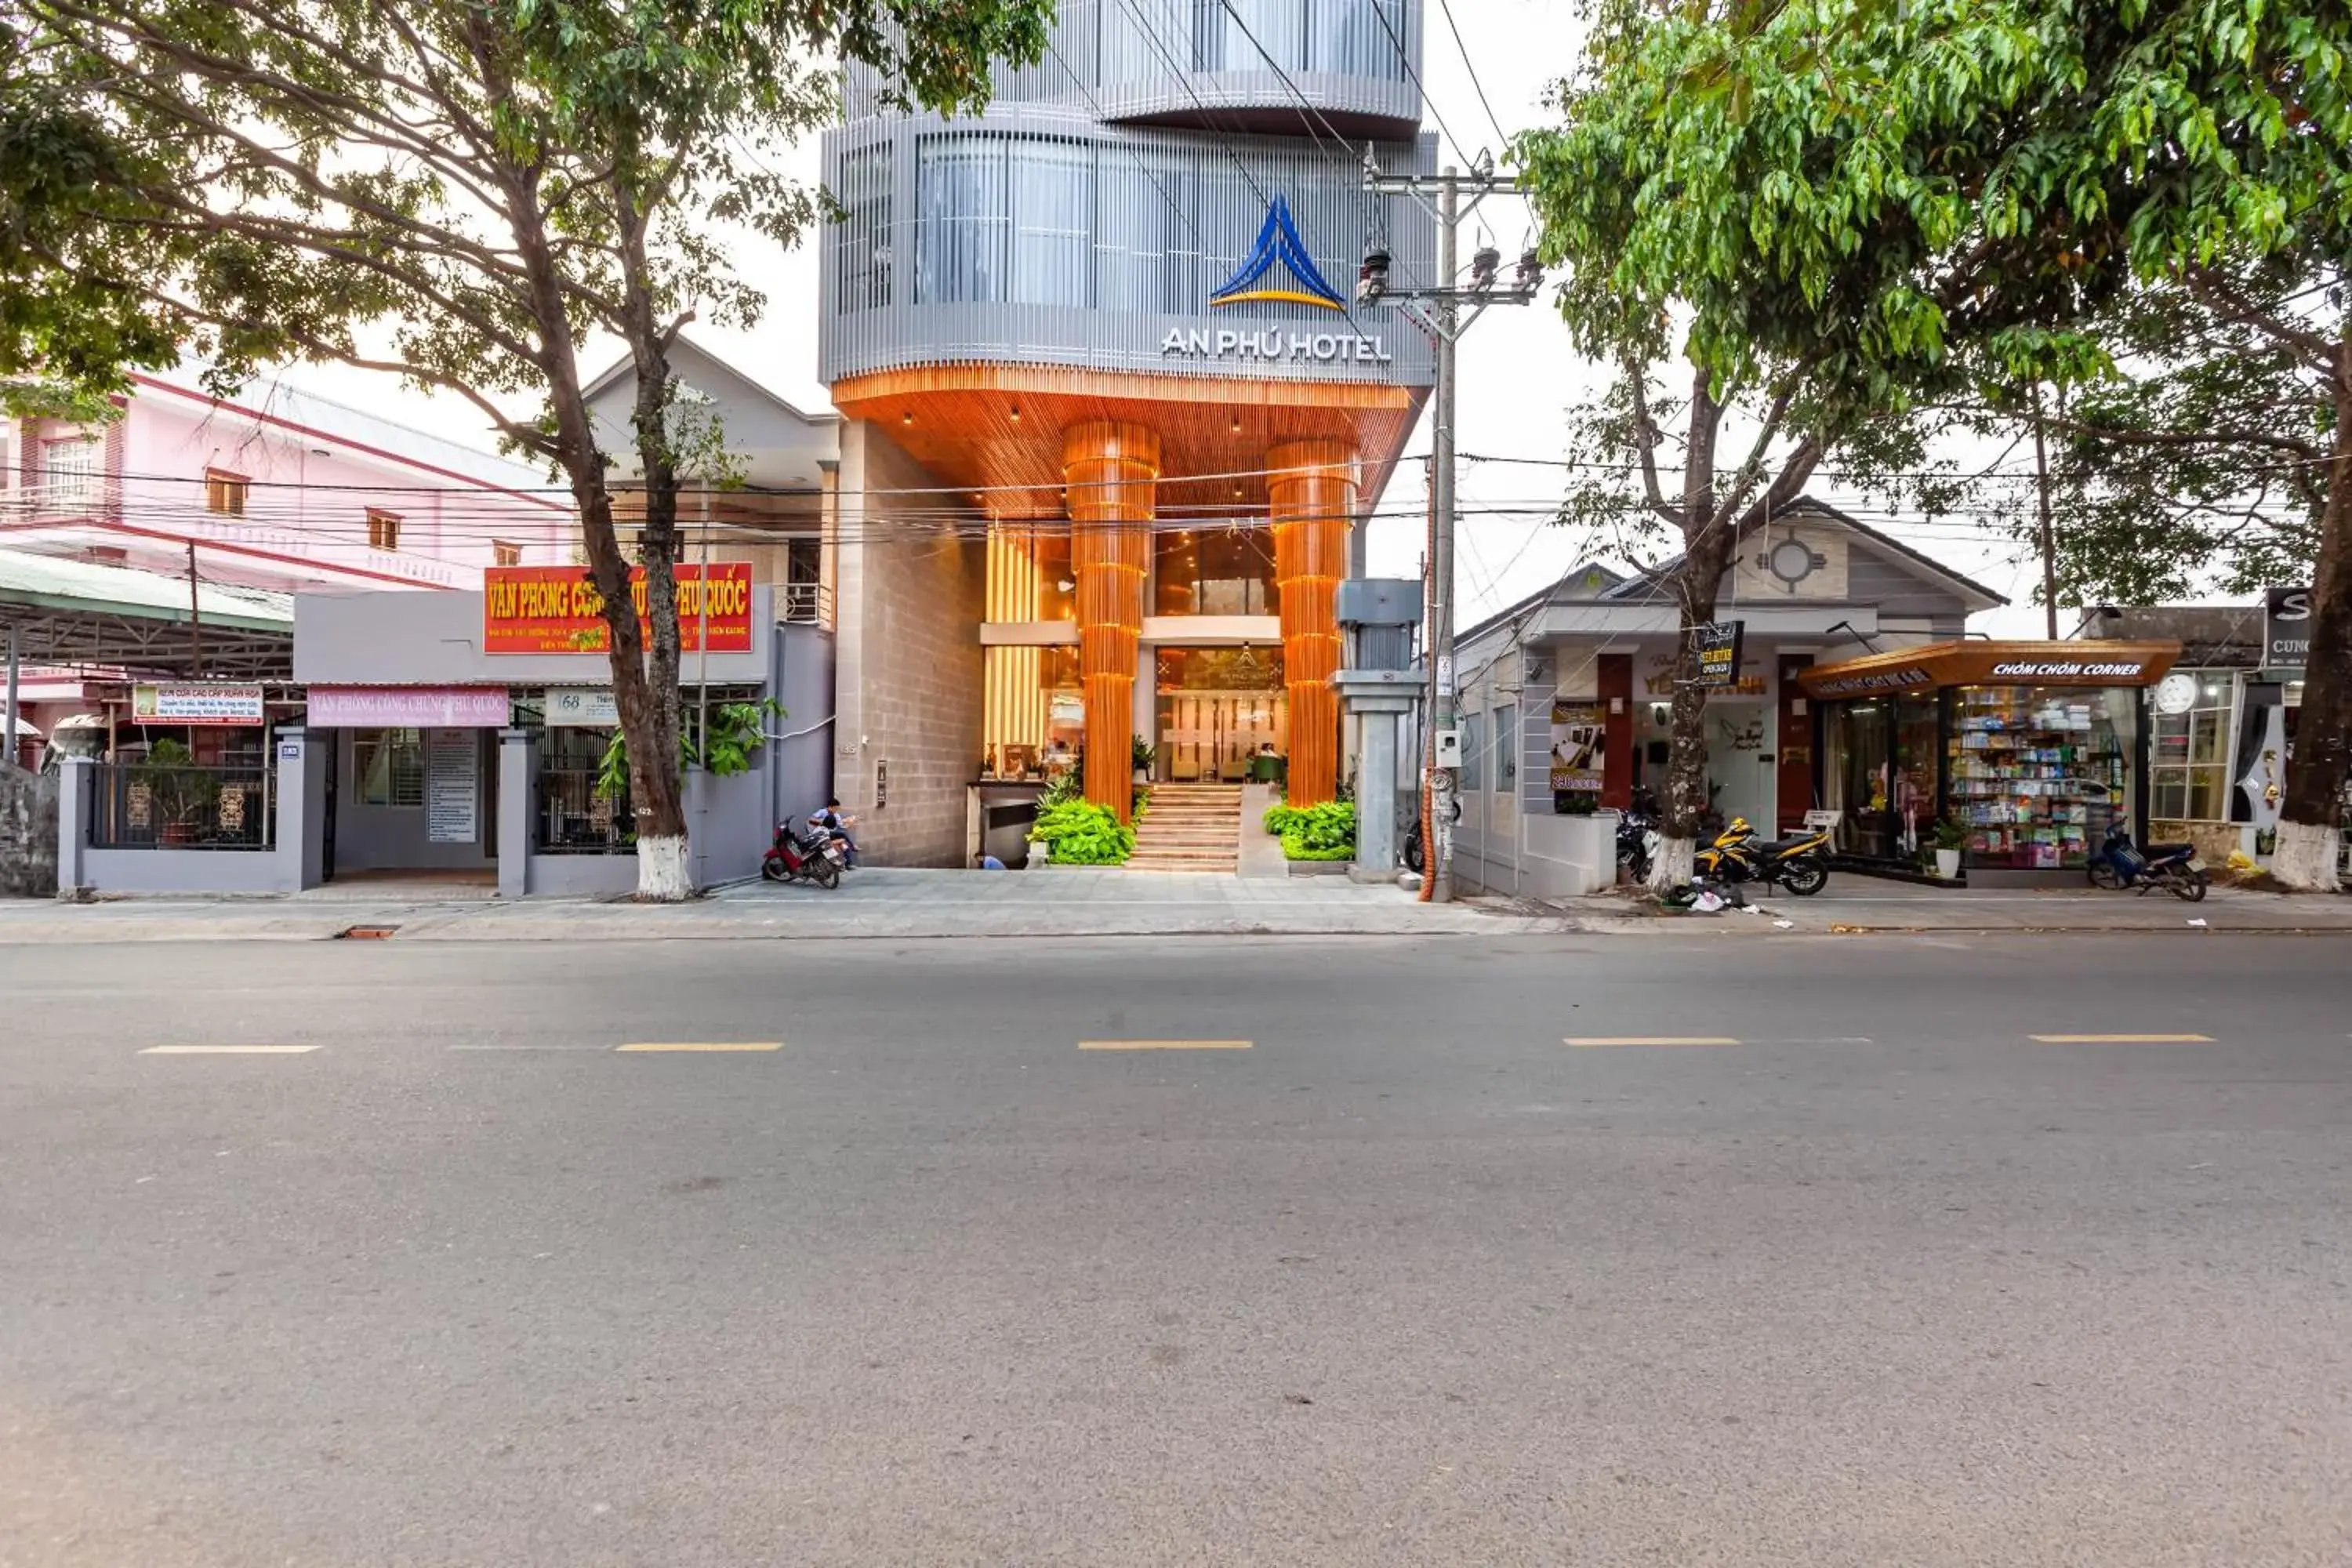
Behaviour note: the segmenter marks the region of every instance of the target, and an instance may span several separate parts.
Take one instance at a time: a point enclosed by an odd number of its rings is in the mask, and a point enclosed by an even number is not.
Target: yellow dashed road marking
[[[2214,1043],[2210,1036],[2194,1033],[2139,1033],[2136,1034],[2036,1034],[2029,1037],[2039,1043],[2083,1044],[2160,1043]]]

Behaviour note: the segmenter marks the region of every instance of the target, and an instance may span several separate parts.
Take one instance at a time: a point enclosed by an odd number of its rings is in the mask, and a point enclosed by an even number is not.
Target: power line
[[[1509,145],[1510,138],[1504,131],[1484,88],[1447,0],[1439,0],[1440,10],[1454,38],[1482,107],[1497,139],[1496,150],[1498,153]]]
[[[1414,70],[1408,50],[1381,0],[1371,0],[1370,8],[1397,50],[1399,60],[1408,79],[1438,125],[1446,142],[1452,144],[1465,165],[1475,165],[1475,162],[1465,151],[1462,142],[1454,134],[1419,74]]]

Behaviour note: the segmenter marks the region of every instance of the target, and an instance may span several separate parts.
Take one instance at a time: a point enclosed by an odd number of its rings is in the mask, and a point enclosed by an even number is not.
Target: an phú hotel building
[[[1153,776],[1171,782],[1239,779],[1267,750],[1286,758],[1291,799],[1328,799],[1343,775],[1334,593],[1351,567],[1351,535],[1388,482],[1433,377],[1429,342],[1394,313],[1350,302],[1366,242],[1378,239],[1404,279],[1430,277],[1434,227],[1411,201],[1362,191],[1364,148],[1392,171],[1429,169],[1434,146],[1420,137],[1420,5],[1396,0],[1070,0],[1038,66],[1003,72],[985,114],[952,121],[887,111],[868,78],[851,75],[846,123],[825,140],[825,180],[844,205],[824,257],[820,371],[843,417],[830,570],[837,607],[835,784],[882,860],[950,864],[963,856],[973,782],[1028,775],[1049,757],[1083,751],[1087,794],[1126,815],[1134,736],[1154,746]]]

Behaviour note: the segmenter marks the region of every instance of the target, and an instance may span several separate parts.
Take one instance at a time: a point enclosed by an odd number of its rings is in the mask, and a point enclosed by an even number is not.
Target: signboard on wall
[[[475,731],[466,729],[434,729],[425,733],[425,810],[428,841],[436,844],[468,844],[478,837],[478,742]]]
[[[2268,668],[2303,668],[2308,661],[2312,590],[2307,587],[2272,587],[2265,591],[2263,667]]]
[[[603,601],[584,566],[490,567],[485,574],[483,651],[487,654],[604,654],[609,647],[609,631],[602,616]],[[675,569],[681,652],[692,653],[703,650],[702,634],[707,617],[709,652],[749,652],[751,647],[751,566],[735,562],[709,566],[706,605],[704,568],[681,564]],[[630,575],[642,636],[651,639],[644,567]]]
[[[135,685],[132,689],[132,722],[140,723],[197,725],[259,725],[264,721],[263,689],[258,684],[236,685],[208,683],[154,683]]]
[[[620,723],[614,694],[609,688],[550,688],[544,693],[544,723],[551,728],[583,727],[590,728],[617,728]]]
[[[1689,636],[1695,683],[1702,688],[1717,689],[1732,688],[1738,681],[1745,623],[1734,620],[1702,624],[1692,628]]]
[[[1550,788],[1554,794],[1590,795],[1597,799],[1602,789],[1606,753],[1606,710],[1601,703],[1553,702],[1550,717]]]
[[[370,728],[500,727],[508,723],[511,708],[505,687],[366,687],[311,685],[307,692],[307,722],[317,728]]]

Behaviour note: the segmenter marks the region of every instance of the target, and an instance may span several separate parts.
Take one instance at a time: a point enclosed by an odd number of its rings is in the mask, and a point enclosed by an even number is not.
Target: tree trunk
[[[691,895],[692,884],[688,858],[688,834],[683,810],[679,736],[681,731],[680,639],[675,568],[677,558],[677,477],[666,424],[671,389],[666,361],[640,353],[635,420],[645,483],[646,522],[641,552],[652,641],[644,673],[647,707],[648,750],[631,742],[632,787],[638,805],[640,897],[673,902]]]
[[[1667,778],[1661,804],[1660,848],[1653,862],[1648,886],[1661,892],[1691,881],[1702,820],[1710,805],[1705,722],[1708,691],[1696,684],[1697,666],[1692,648],[1693,629],[1714,619],[1718,584],[1733,552],[1733,525],[1727,521],[1723,526],[1704,531],[1678,569],[1679,655],[1675,665]]]
[[[1697,668],[1691,643],[1694,627],[1712,620],[1720,578],[1733,553],[1737,530],[1735,519],[1717,517],[1715,453],[1722,408],[1703,369],[1694,376],[1681,508],[1684,555],[1670,582],[1678,607],[1678,648],[1675,662],[1667,782],[1661,805],[1660,847],[1653,861],[1648,886],[1660,893],[1691,881],[1701,820],[1709,803],[1705,738],[1706,689],[1696,685]]]
[[[2302,891],[2336,891],[2341,800],[2352,758],[2352,328],[2339,347],[2333,388],[2336,426],[2315,578],[2304,692],[2272,873],[2281,883]]]

